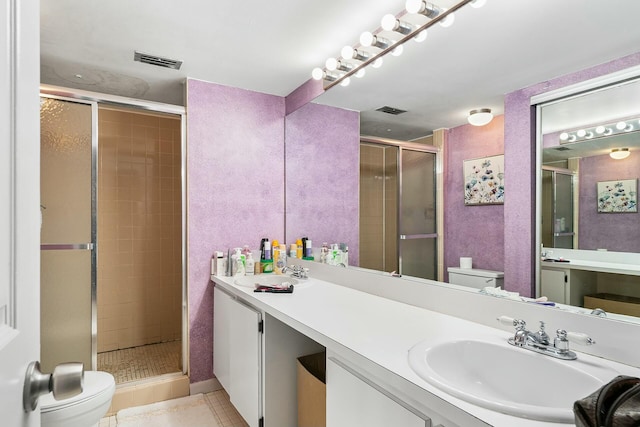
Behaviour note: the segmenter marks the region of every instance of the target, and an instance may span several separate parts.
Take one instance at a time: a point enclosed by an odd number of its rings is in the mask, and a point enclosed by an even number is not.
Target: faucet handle
[[[568,341],[581,345],[585,345],[586,346],[595,344],[596,342],[586,334],[584,333],[570,332],[566,332],[566,337]]]
[[[524,330],[526,323],[524,320],[516,319],[506,316],[501,316],[496,319],[496,320],[500,322],[502,324],[508,326],[513,326],[518,330]]]

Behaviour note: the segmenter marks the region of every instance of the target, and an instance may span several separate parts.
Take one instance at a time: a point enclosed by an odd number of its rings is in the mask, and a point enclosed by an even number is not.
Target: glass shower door
[[[56,364],[71,361],[83,362],[86,370],[94,368],[93,351],[95,331],[93,324],[93,296],[95,292],[95,202],[94,121],[96,105],[91,104],[41,97],[41,212],[42,216],[41,237],[41,359],[43,371],[50,372]]]
[[[400,156],[400,215],[399,222],[400,232],[399,250],[400,274],[436,280],[437,276],[437,247],[435,170],[436,158],[435,153],[425,152],[402,148]]]

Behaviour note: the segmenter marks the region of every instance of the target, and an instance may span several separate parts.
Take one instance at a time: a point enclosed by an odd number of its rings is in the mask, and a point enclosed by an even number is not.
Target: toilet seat
[[[42,396],[39,400],[41,410],[41,414],[45,414],[62,410],[71,406],[81,405],[91,400],[100,400],[107,397],[110,400],[115,390],[115,382],[113,376],[109,373],[98,371],[85,371],[84,375],[83,390],[80,394],[70,398],[61,400],[55,400],[52,393]]]

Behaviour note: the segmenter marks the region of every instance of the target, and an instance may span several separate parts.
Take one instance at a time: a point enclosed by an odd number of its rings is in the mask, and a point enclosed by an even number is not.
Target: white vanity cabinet
[[[541,296],[545,296],[551,301],[558,303],[571,305],[581,307],[584,303],[584,295],[596,293],[596,277],[594,272],[567,268],[560,268],[553,266],[542,265],[540,282]]]
[[[431,426],[430,418],[404,403],[348,366],[334,358],[328,357],[326,366],[327,394],[327,427],[349,427],[356,426],[379,427],[397,426],[412,427],[427,427]]]
[[[240,414],[251,427],[258,427],[262,418],[261,377],[262,345],[261,341],[262,319],[261,313],[238,300],[215,286],[214,291],[214,373],[229,395],[232,403]]]

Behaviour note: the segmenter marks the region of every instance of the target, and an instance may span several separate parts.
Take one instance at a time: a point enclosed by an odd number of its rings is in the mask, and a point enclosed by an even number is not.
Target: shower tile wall
[[[98,221],[98,287],[97,291],[98,331],[98,352],[181,339],[181,130],[179,118],[114,109],[99,108]]]

